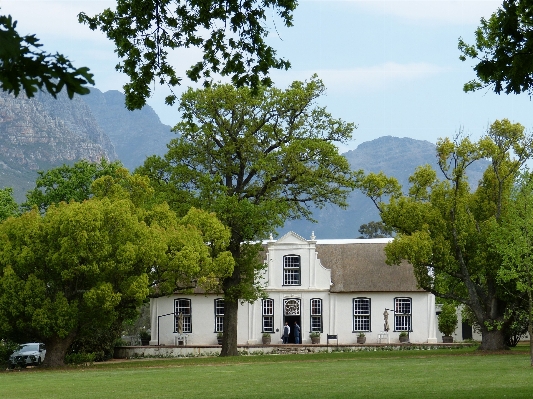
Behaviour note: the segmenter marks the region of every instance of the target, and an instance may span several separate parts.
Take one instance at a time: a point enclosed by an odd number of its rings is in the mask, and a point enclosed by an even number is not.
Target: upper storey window
[[[288,255],[283,257],[283,285],[290,285],[292,286],[301,285],[301,267],[300,256],[294,255]]]

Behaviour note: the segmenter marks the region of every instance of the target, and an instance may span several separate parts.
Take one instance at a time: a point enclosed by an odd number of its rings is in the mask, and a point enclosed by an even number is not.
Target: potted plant
[[[320,342],[320,332],[311,332],[310,335],[311,340],[312,344],[319,344]]]
[[[458,319],[456,311],[456,307],[450,303],[446,303],[442,305],[441,311],[438,317],[438,327],[440,331],[445,335],[442,337],[443,343],[453,343],[453,337],[452,335],[457,327],[458,323]]]
[[[150,339],[151,339],[151,335],[150,330],[148,330],[144,328],[142,328],[139,333],[139,337],[141,341],[141,345],[145,346],[149,345]]]
[[[399,339],[400,343],[404,343],[409,341],[409,336],[408,332],[404,331],[401,331],[399,335]]]
[[[270,344],[271,342],[271,334],[267,332],[266,332],[262,334],[262,343],[266,345]]]
[[[218,345],[222,345],[223,336],[223,332],[218,332],[217,335],[217,341]]]
[[[357,343],[360,344],[364,344],[366,341],[366,337],[365,333],[361,332],[360,332],[357,337]]]

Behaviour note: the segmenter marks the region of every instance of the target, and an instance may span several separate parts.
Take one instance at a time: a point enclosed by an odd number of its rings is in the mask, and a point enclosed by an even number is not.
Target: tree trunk
[[[46,355],[42,366],[49,367],[60,367],[65,365],[65,358],[68,349],[74,340],[76,336],[76,332],[71,332],[68,336],[64,338],[60,338],[55,336],[44,341],[46,345]]]
[[[228,298],[224,300],[224,319],[223,323],[224,327],[224,332],[223,336],[222,347],[220,356],[238,356],[237,341],[238,304],[238,300],[234,300]]]
[[[509,349],[505,343],[505,335],[503,330],[494,329],[490,331],[482,328],[482,340],[481,345],[479,349],[486,351],[497,351]]]

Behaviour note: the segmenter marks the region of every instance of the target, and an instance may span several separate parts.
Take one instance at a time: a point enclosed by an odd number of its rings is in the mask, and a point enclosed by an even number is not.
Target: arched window
[[[292,286],[301,285],[301,269],[300,256],[296,255],[288,255],[283,257],[283,285],[287,285]]]

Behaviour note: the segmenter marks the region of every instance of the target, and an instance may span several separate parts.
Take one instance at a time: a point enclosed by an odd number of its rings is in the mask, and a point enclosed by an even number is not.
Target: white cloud
[[[287,86],[291,82],[295,80],[304,80],[309,79],[315,72],[324,83],[329,93],[347,93],[357,91],[358,93],[382,90],[414,82],[419,82],[424,80],[449,71],[449,68],[427,63],[407,63],[403,64],[392,62],[383,63],[383,64],[364,67],[360,67],[348,69],[329,69],[314,71],[291,71],[282,73],[278,72],[272,72],[273,79],[279,87]]]

